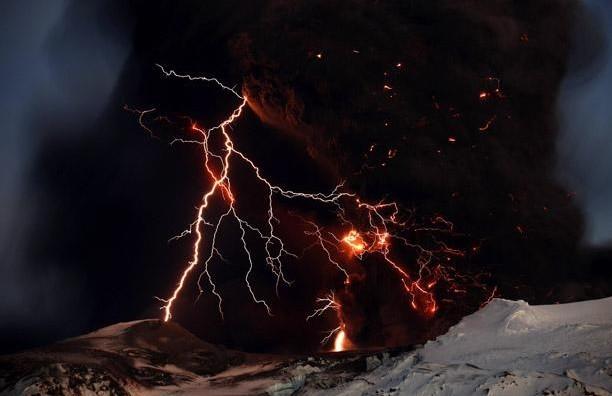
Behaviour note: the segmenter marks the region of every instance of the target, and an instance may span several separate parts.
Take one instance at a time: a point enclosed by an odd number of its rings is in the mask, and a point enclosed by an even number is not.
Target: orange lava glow
[[[333,352],[341,352],[346,350],[345,341],[346,343],[346,335],[344,330],[340,330],[337,334],[334,341],[334,345]]]
[[[341,240],[351,248],[353,253],[359,254],[365,250],[366,246],[362,238],[356,230],[352,230]]]

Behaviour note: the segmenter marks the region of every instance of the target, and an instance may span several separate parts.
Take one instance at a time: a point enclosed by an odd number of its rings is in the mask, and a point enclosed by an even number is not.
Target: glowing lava
[[[344,330],[340,330],[337,334],[335,339],[334,342],[334,346],[333,351],[336,352],[341,352],[345,350],[346,350],[345,343],[346,339],[346,335]]]
[[[366,245],[358,232],[354,230],[352,230],[341,240],[348,245],[355,254],[360,254],[366,249]]]

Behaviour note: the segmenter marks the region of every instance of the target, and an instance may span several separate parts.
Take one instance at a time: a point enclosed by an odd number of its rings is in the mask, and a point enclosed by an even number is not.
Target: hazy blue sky
[[[612,242],[612,59],[612,53],[610,45],[612,41],[612,0],[584,0],[593,18],[592,23],[597,23],[605,38],[604,48],[588,66],[569,75],[564,82],[559,100],[559,114],[561,133],[559,144],[559,171],[562,179],[576,195],[586,217],[587,229],[584,241],[588,244],[600,245]],[[583,34],[591,28],[578,23],[576,35],[577,39],[575,56],[583,56],[585,52],[582,47],[594,44],[588,41],[593,38]]]
[[[36,186],[27,185],[29,172],[41,144],[57,139],[78,138],[70,135],[76,128],[61,127],[73,123],[87,124],[94,121],[106,105],[128,53],[128,44],[119,36],[103,30],[104,25],[98,18],[104,0],[77,2],[62,0],[9,0],[0,3],[3,27],[0,42],[2,88],[0,92],[0,120],[2,139],[0,146],[0,277],[0,321],[45,320],[42,315],[56,313],[56,307],[46,305],[57,303],[57,298],[46,298],[51,294],[56,294],[67,281],[59,263],[44,263],[45,273],[31,271],[31,264],[23,261],[23,236],[39,206],[45,204],[45,197],[37,193]],[[47,119],[54,127],[46,129],[34,126],[33,120]],[[79,128],[84,134],[88,128]]]

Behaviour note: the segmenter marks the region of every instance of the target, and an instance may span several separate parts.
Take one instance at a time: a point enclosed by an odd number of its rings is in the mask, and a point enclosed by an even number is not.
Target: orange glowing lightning
[[[164,320],[168,321],[172,316],[172,307],[184,286],[188,276],[200,262],[200,250],[204,237],[201,226],[208,223],[204,217],[211,198],[219,192],[228,202],[228,208],[213,226],[210,252],[204,263],[204,269],[197,282],[201,293],[200,281],[204,274],[212,288],[212,292],[219,300],[219,312],[223,317],[222,296],[218,292],[208,269],[208,265],[215,255],[221,256],[216,244],[218,232],[224,220],[230,216],[236,221],[241,231],[241,243],[249,263],[249,268],[245,275],[245,282],[252,298],[255,302],[263,305],[270,315],[272,311],[266,301],[257,297],[249,280],[254,265],[253,258],[246,239],[247,231],[255,233],[264,241],[264,247],[267,254],[265,261],[277,278],[277,288],[280,281],[289,284],[282,271],[282,256],[296,256],[287,250],[283,241],[276,233],[274,224],[279,221],[274,213],[273,195],[278,194],[288,198],[303,198],[325,203],[336,204],[339,199],[353,195],[346,192],[340,192],[341,183],[330,193],[303,193],[284,189],[269,182],[262,174],[259,168],[244,154],[236,149],[227,129],[239,118],[248,102],[248,98],[239,94],[235,89],[225,85],[215,78],[202,77],[179,74],[171,70],[167,71],[163,66],[157,65],[166,76],[197,81],[211,82],[239,98],[240,102],[228,118],[216,126],[204,130],[194,123],[191,128],[201,135],[202,140],[195,140],[174,139],[171,144],[176,142],[200,144],[203,148],[205,169],[213,182],[208,191],[204,194],[195,219],[189,229],[180,234],[177,239],[194,231],[196,235],[191,259],[179,279],[178,283],[169,299],[161,299],[164,303]],[[248,222],[239,216],[235,204],[236,200],[231,187],[230,159],[238,158],[251,167],[256,178],[268,188],[267,228],[263,229]],[[216,152],[209,143],[212,133],[219,131],[224,142],[221,154]],[[212,168],[213,161],[221,169],[217,172]],[[142,123],[143,112],[138,119]]]
[[[233,87],[226,86],[215,78],[203,77],[180,74],[157,65],[165,76],[175,78],[211,83],[234,96],[240,101],[228,118],[217,125],[206,129],[193,122],[190,129],[198,135],[199,139],[174,139],[171,143],[195,143],[202,147],[204,169],[211,182],[209,189],[203,194],[194,219],[188,229],[171,239],[177,239],[195,233],[191,257],[181,274],[177,284],[169,298],[163,299],[164,321],[172,319],[173,308],[190,275],[199,264],[203,267],[197,281],[199,292],[204,292],[201,283],[204,277],[209,284],[213,295],[217,298],[219,313],[223,317],[222,296],[218,291],[208,266],[215,257],[224,259],[217,245],[218,235],[223,224],[227,221],[233,221],[240,228],[240,243],[249,265],[243,279],[253,301],[264,306],[267,312],[271,315],[271,308],[263,298],[258,297],[250,281],[250,276],[254,267],[254,258],[247,240],[247,234],[255,235],[262,243],[266,256],[264,261],[276,278],[276,288],[281,283],[290,284],[283,273],[283,257],[298,257],[287,249],[283,240],[277,233],[275,226],[279,221],[274,212],[274,197],[279,196],[289,199],[307,199],[334,209],[344,231],[331,233],[310,220],[304,220],[312,229],[303,232],[316,240],[313,246],[318,246],[324,252],[327,259],[345,277],[344,284],[347,288],[350,284],[350,273],[339,263],[355,257],[360,261],[366,254],[378,254],[397,275],[401,286],[409,296],[411,308],[426,315],[433,315],[438,309],[433,290],[438,281],[447,275],[441,263],[429,268],[436,254],[453,255],[463,254],[436,240],[434,248],[426,248],[412,242],[401,234],[409,228],[407,217],[402,215],[397,204],[392,202],[365,203],[353,193],[344,191],[343,183],[339,183],[330,193],[304,193],[285,189],[270,182],[262,173],[261,169],[245,154],[237,149],[229,133],[230,128],[242,115],[248,102],[246,95],[242,95]],[[262,225],[254,224],[241,217],[237,207],[238,197],[232,187],[232,169],[230,165],[236,161],[242,161],[267,191],[266,219]],[[417,252],[417,272],[413,275],[390,254],[393,240]],[[323,305],[308,316],[307,320],[320,316],[328,310],[338,311],[342,308],[333,293],[316,300]],[[336,334],[335,350],[341,350],[350,345],[343,322],[337,327],[330,331],[322,342],[326,342]],[[416,232],[421,230],[451,232],[453,225],[438,215],[433,221],[434,227],[411,229]],[[207,220],[207,212],[214,197],[226,206],[221,215],[213,223]],[[129,109],[139,115],[138,122],[154,137],[153,131],[145,124],[144,118],[156,110],[137,111]],[[211,228],[206,256],[202,257],[202,247],[205,236],[205,227]],[[349,220],[349,212],[363,221]],[[347,247],[351,257],[340,255]]]

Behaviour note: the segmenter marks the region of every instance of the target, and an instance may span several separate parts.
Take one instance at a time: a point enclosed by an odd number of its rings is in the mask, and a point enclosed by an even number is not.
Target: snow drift
[[[423,348],[383,365],[366,376],[367,382],[354,382],[338,390],[337,394],[397,394],[420,395],[532,395],[539,394],[572,395],[595,394],[608,395],[612,390],[612,298],[559,305],[531,306],[523,301],[512,301],[496,299],[479,311],[465,318],[444,335],[426,344]]]

